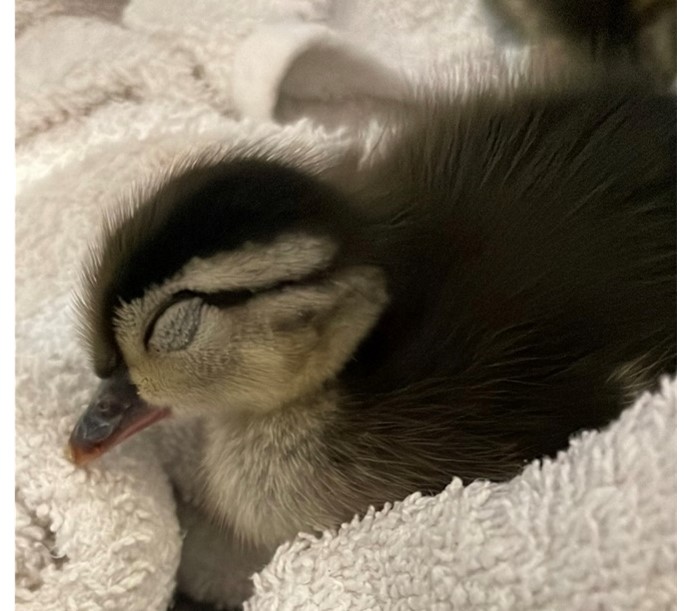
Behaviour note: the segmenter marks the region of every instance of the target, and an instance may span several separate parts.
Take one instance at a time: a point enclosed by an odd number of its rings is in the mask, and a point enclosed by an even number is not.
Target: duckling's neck
[[[207,489],[208,509],[220,522],[231,525],[238,534],[255,543],[275,546],[303,531],[315,531],[338,525],[341,517],[333,514],[325,499],[331,492],[326,486],[334,470],[325,453],[326,431],[338,410],[339,397],[336,391],[322,388],[319,392],[265,413],[240,413],[215,416],[205,421],[206,444],[202,461],[202,469]]]

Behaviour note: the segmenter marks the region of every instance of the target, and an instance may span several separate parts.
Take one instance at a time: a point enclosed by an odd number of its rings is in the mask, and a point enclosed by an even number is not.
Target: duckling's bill
[[[70,436],[67,449],[67,456],[76,466],[82,466],[105,453],[115,446],[136,433],[169,416],[171,410],[150,405],[138,396],[137,390],[130,380],[127,371],[118,371],[102,382],[89,406],[79,419]]]

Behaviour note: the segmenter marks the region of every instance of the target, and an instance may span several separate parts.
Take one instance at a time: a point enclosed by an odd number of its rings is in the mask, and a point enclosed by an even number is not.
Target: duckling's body
[[[675,99],[599,86],[583,92],[497,96],[485,92],[465,103],[434,102],[398,136],[389,153],[350,186],[332,184],[276,162],[246,159],[196,164],[159,188],[105,237],[102,252],[90,270],[85,313],[86,333],[99,376],[132,384],[146,410],[203,418],[202,505],[208,515],[247,542],[271,548],[300,532],[334,527],[367,509],[418,491],[436,494],[454,477],[502,480],[514,476],[527,461],[562,450],[575,431],[607,425],[636,393],[676,369]],[[71,445],[88,456],[110,440],[88,434],[101,424],[104,389],[76,430]]]

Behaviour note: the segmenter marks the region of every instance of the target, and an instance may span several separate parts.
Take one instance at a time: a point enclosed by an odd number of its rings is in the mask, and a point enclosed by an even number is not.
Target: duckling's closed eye
[[[147,327],[144,338],[145,348],[166,352],[177,351],[187,348],[193,341],[200,325],[201,319],[202,306],[214,306],[224,309],[246,303],[256,292],[249,290],[221,291],[214,293],[206,293],[189,290],[182,290],[172,295],[159,309]]]
[[[200,324],[202,307],[204,303],[200,297],[190,292],[183,292],[173,296],[158,312],[147,328],[145,335],[144,342],[147,349],[160,352],[170,352],[184,349],[190,345],[194,339]]]

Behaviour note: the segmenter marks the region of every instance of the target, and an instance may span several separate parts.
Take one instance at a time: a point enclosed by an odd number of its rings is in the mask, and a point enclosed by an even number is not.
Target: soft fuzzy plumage
[[[102,361],[127,366],[142,398],[152,403],[207,417],[203,467],[209,512],[248,541],[276,545],[300,531],[332,528],[369,506],[400,499],[414,491],[437,493],[456,475],[467,482],[480,478],[503,480],[516,474],[527,461],[564,449],[572,432],[608,425],[632,396],[675,368],[675,104],[673,99],[611,82],[571,91],[556,90],[506,95],[484,91],[470,99],[433,101],[407,121],[384,158],[347,190],[280,164],[248,158],[195,166],[162,185],[104,239],[101,261],[90,273],[90,295],[101,296],[90,336],[100,345],[103,322],[110,338],[107,356],[96,355],[96,371],[107,377]],[[260,249],[291,233],[328,240],[336,251],[314,274],[249,290],[197,291],[183,282],[188,265],[249,246],[257,263]],[[169,304],[188,297],[247,331],[210,345],[211,359],[203,361],[201,346],[181,367],[163,364],[168,357],[135,347]],[[349,282],[358,299],[351,308],[337,304],[334,315],[313,310],[295,323],[266,329],[251,322],[276,295],[323,290]],[[269,361],[283,349],[293,382],[280,382]],[[327,364],[342,336],[324,330],[337,324],[355,330],[342,351]],[[169,282],[169,299],[154,307],[140,298]],[[386,291],[389,301],[376,325],[345,364],[358,339],[374,322]],[[239,363],[251,344],[266,346],[259,357]],[[220,375],[238,380],[221,392],[211,390]],[[372,303],[367,319],[351,321],[351,312]],[[319,371],[300,374],[302,358],[310,357]],[[308,326],[320,337],[312,342],[297,334]],[[266,304],[250,316],[250,302]],[[379,280],[357,270],[378,270]],[[186,380],[186,388],[168,381]]]

